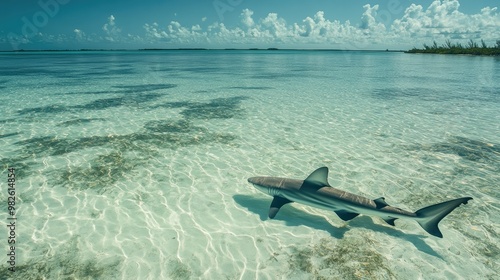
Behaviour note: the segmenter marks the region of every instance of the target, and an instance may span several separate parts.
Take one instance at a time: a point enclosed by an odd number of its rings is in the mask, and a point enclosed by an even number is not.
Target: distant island
[[[449,39],[443,45],[439,46],[435,40],[431,46],[425,44],[423,49],[414,48],[410,50],[406,51],[406,53],[420,53],[443,54],[462,54],[473,55],[496,56],[500,56],[500,40],[496,40],[496,45],[489,47],[482,39],[480,44],[472,40],[469,41],[465,46],[460,43],[452,43]]]

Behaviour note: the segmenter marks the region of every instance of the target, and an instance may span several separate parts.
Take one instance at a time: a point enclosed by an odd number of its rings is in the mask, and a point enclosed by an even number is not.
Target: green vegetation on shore
[[[439,47],[435,40],[431,46],[424,44],[424,48],[420,49],[414,48],[405,53],[421,53],[444,54],[462,54],[477,55],[496,56],[500,55],[500,40],[497,40],[495,45],[491,47],[487,46],[483,39],[480,44],[479,44],[472,40],[470,40],[465,46],[460,43],[452,43],[449,39],[444,44]]]

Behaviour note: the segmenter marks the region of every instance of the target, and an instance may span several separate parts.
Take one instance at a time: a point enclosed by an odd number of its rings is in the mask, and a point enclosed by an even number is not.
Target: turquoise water
[[[1,253],[1,278],[26,279],[66,279],[283,279],[494,279],[499,268],[500,248],[500,64],[499,58],[370,52],[286,51],[170,51],[10,53],[0,55],[0,181],[1,221],[7,221],[7,165],[17,169],[17,272],[7,272],[7,254]],[[333,213],[297,204],[285,205],[274,220],[266,219],[271,199],[248,184],[246,178],[261,175],[303,179],[319,166],[328,166],[331,186],[374,199],[383,195],[389,204],[413,211],[442,201],[465,196],[475,199],[455,210],[440,223],[443,240],[429,235],[413,220],[398,220],[393,228],[380,219],[362,216],[345,223]]]

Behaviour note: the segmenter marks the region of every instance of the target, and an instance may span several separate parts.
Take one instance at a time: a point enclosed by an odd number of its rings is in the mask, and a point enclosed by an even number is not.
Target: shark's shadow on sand
[[[382,232],[394,237],[399,238],[412,243],[420,251],[433,256],[443,259],[443,257],[429,246],[425,242],[423,238],[429,238],[425,235],[411,234],[405,233],[396,228],[382,225],[375,224],[371,218],[367,216],[360,216],[348,222],[348,226],[340,227],[336,227],[331,224],[323,217],[308,213],[292,206],[281,208],[279,215],[274,218],[274,220],[284,221],[287,226],[305,226],[329,232],[334,238],[339,239],[343,238],[345,233],[354,227],[361,228],[365,228],[373,231]],[[267,210],[270,204],[270,200],[265,198],[258,198],[248,195],[234,195],[233,198],[236,203],[254,213],[258,214],[262,221],[268,220],[268,214]]]

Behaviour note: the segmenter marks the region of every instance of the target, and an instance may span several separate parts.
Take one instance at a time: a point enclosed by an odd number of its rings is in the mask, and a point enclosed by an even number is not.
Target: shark
[[[261,191],[273,197],[269,211],[269,218],[273,219],[277,214],[282,206],[292,202],[297,202],[306,205],[322,209],[334,211],[341,220],[348,221],[361,214],[364,215],[380,217],[391,226],[395,226],[395,220],[401,218],[415,220],[427,233],[443,239],[443,235],[438,227],[438,223],[455,209],[462,204],[467,204],[473,197],[464,197],[451,200],[428,206],[414,212],[404,210],[400,208],[391,206],[386,202],[384,197],[373,199],[368,198],[354,194],[332,187],[328,182],[328,167],[320,167],[312,173],[304,180],[276,177],[254,177],[248,178],[248,182]]]

